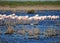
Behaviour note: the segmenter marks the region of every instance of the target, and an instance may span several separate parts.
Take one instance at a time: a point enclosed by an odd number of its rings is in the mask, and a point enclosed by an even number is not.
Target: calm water
[[[39,39],[38,40],[36,39],[28,39],[27,35],[23,36],[19,34],[15,33],[11,35],[7,34],[5,34],[2,32],[6,32],[7,28],[6,30],[6,26],[0,26],[0,32],[1,32],[3,33],[1,34],[0,35],[0,43],[60,43],[60,37],[55,36],[57,37],[53,37],[45,38],[44,35],[39,35]],[[38,25],[19,25],[13,26],[14,31],[15,30],[18,30],[22,28],[26,29],[30,29],[37,28],[42,32],[44,32],[46,30],[51,28],[60,30],[60,25],[55,25],[58,23],[60,24],[60,18],[58,19],[54,20],[56,21],[48,20],[40,21]],[[39,16],[44,16],[53,15],[60,16],[60,10],[44,10],[38,11],[39,10],[35,11],[38,15],[39,13]],[[19,16],[20,14],[22,16],[29,15],[29,17],[36,15],[34,14],[26,14],[26,12],[25,11],[21,12],[23,11],[16,11],[15,14]],[[0,9],[0,14],[4,14],[8,15],[14,13],[11,11],[1,11]],[[25,37],[27,38],[24,38]]]

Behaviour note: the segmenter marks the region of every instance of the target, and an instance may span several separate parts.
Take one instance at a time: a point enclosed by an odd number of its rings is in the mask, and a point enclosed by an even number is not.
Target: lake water
[[[45,38],[45,36],[41,34],[40,36],[39,34],[39,39],[28,39],[28,36],[26,35],[24,36],[16,33],[9,35],[11,34],[4,34],[3,32],[6,32],[7,28],[6,30],[6,26],[0,26],[0,32],[2,32],[2,35],[1,33],[0,36],[0,43],[60,43],[60,37],[56,36],[57,37],[51,37]],[[42,34],[45,30],[50,29],[52,29],[50,28],[60,30],[60,19],[59,17],[58,19],[54,20],[55,21],[51,20],[47,20],[49,19],[42,21],[40,21],[38,25],[19,25],[13,26],[14,31],[15,30],[18,30],[22,28],[27,29],[27,30],[30,29],[30,30],[34,28],[38,28]],[[28,15],[29,17],[34,16],[34,15],[39,14],[39,16],[47,16],[49,15],[54,16],[52,15],[59,16],[60,17],[60,10],[39,10],[35,11],[36,14],[26,14],[26,12],[24,10],[23,12],[18,10],[19,11],[14,12],[10,11],[4,11],[0,10],[0,14],[4,14],[8,15],[14,13],[19,16],[23,16]],[[59,25],[55,25],[58,23]]]

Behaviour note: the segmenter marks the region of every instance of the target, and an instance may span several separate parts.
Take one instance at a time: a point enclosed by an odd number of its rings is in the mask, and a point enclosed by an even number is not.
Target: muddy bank
[[[14,10],[12,11],[19,10],[60,10],[60,6],[50,6],[44,5],[46,6],[20,6],[14,7],[4,6],[0,6],[0,10]]]

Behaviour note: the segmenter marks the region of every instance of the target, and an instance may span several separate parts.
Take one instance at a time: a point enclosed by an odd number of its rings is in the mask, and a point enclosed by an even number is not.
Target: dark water
[[[2,34],[0,34],[0,43],[60,43],[60,37],[56,36],[57,37],[49,37],[47,38],[43,35],[39,35],[39,39],[28,39],[27,35],[24,36],[16,33],[9,35],[11,34],[4,34],[5,31],[6,33],[7,28],[6,30],[6,26],[0,26],[0,32],[2,32]],[[55,29],[60,30],[60,25],[56,25],[57,23],[60,24],[60,18],[58,19],[54,20],[56,21],[48,20],[40,21],[38,25],[19,25],[13,26],[14,31],[15,30],[18,30],[22,28],[27,29],[29,29],[38,28],[42,34],[45,30],[52,28],[53,29]],[[60,10],[42,10],[40,11],[34,11],[38,14],[40,15],[38,16],[44,16],[53,15],[60,16]],[[16,11],[15,13],[16,15],[21,16],[29,15],[30,17],[36,15],[34,14],[26,14],[26,12],[25,11],[21,12],[23,11]],[[13,13],[15,12],[9,11],[4,11],[0,10],[0,14],[7,14],[8,15]],[[25,37],[26,37],[26,38],[25,39]]]

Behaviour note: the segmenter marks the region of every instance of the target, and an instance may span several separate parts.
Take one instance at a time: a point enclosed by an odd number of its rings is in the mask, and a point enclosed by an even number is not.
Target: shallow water
[[[39,35],[39,39],[28,39],[28,36],[26,35],[24,36],[16,33],[9,35],[10,34],[5,34],[3,33],[7,31],[7,30],[6,26],[0,26],[0,32],[2,32],[2,34],[0,34],[0,43],[60,43],[60,37],[56,36],[57,37],[50,37],[46,38],[43,34]],[[13,29],[18,31],[18,30],[22,28],[30,30],[34,28],[38,28],[42,34],[45,30],[49,29],[53,28],[51,29],[56,29],[60,30],[60,25],[55,25],[58,23],[60,24],[60,18],[54,21],[50,20],[48,20],[40,21],[38,25],[19,25],[13,26]],[[38,14],[40,15],[38,16],[42,16],[55,15],[60,16],[60,10],[42,10],[40,11],[34,11]],[[19,15],[23,16],[28,15],[31,16],[29,17],[36,15],[34,14],[26,14],[25,11],[23,13],[19,13],[22,11],[18,12],[16,12],[16,15],[20,16]],[[0,10],[0,14],[7,14],[8,15],[14,13],[11,11],[6,11],[4,12]],[[26,38],[25,39],[25,37],[26,37]]]

